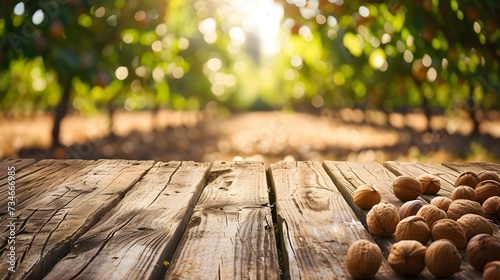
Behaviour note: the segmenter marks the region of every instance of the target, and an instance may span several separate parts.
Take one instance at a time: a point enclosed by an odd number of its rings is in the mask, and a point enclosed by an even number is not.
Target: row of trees
[[[112,113],[116,108],[137,109],[152,109],[167,105],[177,109],[200,109],[211,100],[232,108],[326,107],[331,108],[356,106],[390,110],[422,107],[429,116],[434,109],[454,111],[466,108],[478,125],[474,112],[479,108],[486,110],[500,107],[500,2],[491,0],[469,1],[456,0],[446,1],[425,0],[405,1],[360,0],[356,1],[330,0],[231,1],[215,0],[166,1],[146,0],[51,0],[27,1],[5,0],[0,11],[0,98],[2,111],[19,110],[54,109],[53,145],[57,147],[60,122],[70,108],[89,113],[106,107]]]

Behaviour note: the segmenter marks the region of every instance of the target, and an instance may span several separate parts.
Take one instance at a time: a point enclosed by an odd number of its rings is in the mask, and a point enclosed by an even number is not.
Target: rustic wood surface
[[[8,176],[7,169],[9,167],[15,167],[16,174],[17,173],[24,168],[29,165],[35,162],[33,159],[5,159],[7,160],[0,161],[0,179],[6,178]]]
[[[108,160],[99,162],[93,165],[83,163],[84,167],[93,167],[88,170],[82,168],[78,171],[71,173],[67,171],[60,173],[54,171],[53,176],[43,173],[36,176],[37,180],[32,180],[25,184],[19,185],[19,187],[28,189],[49,187],[28,205],[20,203],[17,211],[19,227],[16,238],[16,250],[18,261],[15,274],[3,274],[5,278],[12,276],[16,279],[36,279],[45,274],[55,265],[60,258],[68,253],[72,243],[93,226],[99,219],[103,215],[114,207],[125,193],[151,166],[152,162],[140,164],[136,161]],[[7,262],[0,262],[0,271],[7,272]],[[0,258],[6,259],[4,250]],[[8,233],[3,232],[2,238]],[[79,163],[73,162],[74,167]],[[53,180],[59,180],[55,184]],[[36,175],[36,172],[29,175]]]
[[[201,194],[209,167],[209,163],[177,162],[157,163],[132,190],[127,193],[123,200],[102,218],[98,224],[79,239],[75,244],[73,249],[50,273],[46,278],[59,279],[72,279],[76,277],[84,279],[154,279],[164,274],[166,270],[164,261],[171,258],[184,230],[196,202]]]
[[[418,176],[424,173],[436,174],[441,180],[442,188],[438,195],[448,197],[453,189],[454,182],[459,173],[466,170],[477,172],[484,170],[496,171],[500,176],[500,163],[455,163],[433,164],[395,162],[377,163],[360,163],[333,161],[317,162],[280,162],[269,166],[268,173],[261,162],[219,162],[211,163],[134,161],[120,160],[44,160],[37,162],[16,159],[0,161],[0,167],[16,166],[16,273],[8,273],[7,253],[10,249],[7,243],[10,233],[6,225],[0,235],[0,279],[148,279],[351,279],[346,267],[345,258],[349,245],[359,239],[371,240],[379,245],[386,258],[394,241],[394,237],[382,238],[371,236],[366,226],[366,211],[355,206],[352,197],[358,186],[369,184],[381,192],[383,201],[399,207],[404,203],[396,198],[392,190],[392,182],[399,175]],[[481,279],[481,273],[470,267],[462,250],[463,261],[460,272],[454,275],[452,279]],[[384,261],[375,279],[399,279]],[[9,221],[6,203],[0,209],[0,223],[5,226]],[[416,279],[435,279],[426,268]],[[8,177],[0,174],[0,182],[5,189]],[[435,196],[420,196],[426,204]],[[494,236],[500,238],[500,230],[495,223]],[[7,192],[3,190],[1,194],[2,201],[6,201]]]
[[[184,237],[169,268],[166,279],[279,279],[280,271],[270,206],[264,166],[261,162],[215,162],[208,176],[208,183],[201,196],[185,232]]]
[[[319,162],[281,162],[270,166],[270,171],[273,187],[276,194],[276,207],[285,261],[285,278],[298,279],[339,279],[349,277],[345,263],[347,250],[350,244],[359,239],[365,239],[373,241],[339,191],[329,178]],[[391,279],[398,278],[385,261],[376,276],[380,279]]]
[[[493,171],[497,173],[500,177],[500,163],[482,162],[466,163],[444,162],[443,165],[459,172],[470,171],[477,173],[481,171]]]

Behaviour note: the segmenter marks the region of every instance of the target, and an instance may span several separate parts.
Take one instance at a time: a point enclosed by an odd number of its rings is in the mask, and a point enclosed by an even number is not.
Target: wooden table
[[[44,160],[37,162],[27,159],[9,159],[0,162],[2,194],[0,212],[2,225],[0,275],[4,279],[140,279],[330,279],[350,278],[346,268],[345,258],[348,247],[354,240],[365,239],[377,242],[386,258],[394,238],[377,238],[370,235],[364,226],[367,213],[354,205],[352,195],[357,186],[368,183],[377,187],[382,193],[382,200],[398,206],[402,204],[394,195],[390,187],[393,179],[400,174],[415,176],[425,173],[435,174],[442,179],[442,189],[438,195],[449,196],[456,176],[463,170],[492,170],[500,174],[500,163],[460,163],[429,164],[394,162],[379,163],[327,162],[279,162],[266,169],[261,162],[217,162],[213,163],[133,161],[129,160]],[[7,211],[8,166],[15,166],[15,205],[13,214]],[[453,279],[481,279],[481,275],[468,264],[464,257],[460,272]],[[15,233],[15,273],[8,273],[9,236]],[[375,279],[398,279],[385,260]],[[433,279],[432,275],[425,269],[418,279]],[[5,228],[16,217],[14,233]],[[433,196],[422,196],[427,203]],[[500,236],[497,226],[494,235]]]

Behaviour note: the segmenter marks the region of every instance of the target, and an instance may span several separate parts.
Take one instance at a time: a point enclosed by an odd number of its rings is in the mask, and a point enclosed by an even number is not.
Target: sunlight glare
[[[260,49],[264,55],[271,56],[279,52],[281,48],[278,39],[280,32],[281,24],[280,24],[284,14],[283,7],[272,0],[257,0],[255,1],[235,0],[235,12],[242,15],[241,23],[244,30],[248,33],[256,35],[259,40]]]

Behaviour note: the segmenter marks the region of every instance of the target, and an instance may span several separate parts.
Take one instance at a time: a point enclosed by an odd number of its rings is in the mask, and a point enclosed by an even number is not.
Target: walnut
[[[381,200],[381,196],[379,192],[371,186],[369,185],[364,185],[357,188],[354,193],[353,196],[354,203],[360,208],[364,210],[368,210],[372,208],[375,204],[378,204]]]
[[[477,174],[480,182],[487,180],[493,180],[499,182],[500,182],[500,178],[498,174],[492,171],[482,171],[478,173]]]
[[[498,280],[498,275],[500,275],[500,261],[490,261],[492,262],[488,262],[484,267],[483,273],[482,275],[484,280]]]
[[[448,208],[452,201],[452,200],[446,197],[434,197],[430,202],[431,205],[434,205],[446,212],[447,212]]]
[[[456,221],[461,226],[465,233],[468,241],[475,235],[483,233],[491,235],[493,234],[493,229],[489,221],[483,217],[476,214],[465,214]]]
[[[368,279],[372,278],[376,274],[380,267],[383,259],[383,256],[380,248],[375,244],[369,241],[365,240],[357,240],[349,246],[347,253],[346,260],[347,264],[347,268],[352,277],[356,279]]]
[[[392,269],[399,275],[405,277],[407,276],[412,277],[416,276],[425,269],[425,259],[426,247],[417,241],[411,240],[402,240],[392,245],[390,253],[388,257],[388,262]]]
[[[477,214],[483,216],[484,216],[484,211],[481,206],[478,202],[464,199],[457,199],[452,202],[449,207],[447,212],[448,218],[455,220],[466,214]]]
[[[422,187],[421,192],[423,194],[427,194],[431,195],[436,194],[438,193],[441,187],[441,183],[440,179],[436,176],[431,174],[424,174],[417,177],[417,179],[420,183]]]
[[[441,219],[443,220],[436,221],[431,228],[431,236],[434,241],[442,239],[446,239],[453,243],[458,249],[464,249],[467,244],[467,238],[465,233],[460,225],[456,221],[449,219]]]
[[[396,241],[407,240],[414,240],[419,242],[424,245],[426,245],[430,237],[430,229],[426,222],[424,218],[417,216],[408,216],[399,222],[396,228],[395,235]]]
[[[455,182],[455,187],[457,187],[461,185],[465,185],[475,188],[478,183],[479,183],[479,179],[477,175],[474,172],[470,171],[465,171],[458,176]]]
[[[461,264],[462,259],[460,253],[456,247],[450,241],[445,239],[441,239],[434,242],[430,244],[426,251],[425,257],[425,261],[427,269],[437,278],[449,278],[454,274],[459,271]]]
[[[496,261],[500,260],[500,241],[496,238],[490,235],[486,234],[480,234],[475,236],[471,239],[467,245],[466,251],[466,255],[469,262],[475,269],[479,271],[483,271],[484,267],[488,262],[492,261]]]
[[[399,217],[399,213],[397,209],[394,205],[382,202],[373,206],[366,216],[366,222],[369,230],[373,235],[381,237],[388,237],[392,235],[395,231],[397,225],[400,220]]]
[[[485,217],[488,219],[495,221],[500,221],[500,197],[496,196],[487,199],[482,205],[482,207],[485,213]]]
[[[417,216],[424,218],[424,219],[429,227],[430,228],[432,227],[433,223],[441,219],[446,219],[447,215],[444,211],[433,205],[426,205],[419,209],[419,210],[416,215]]]
[[[474,188],[468,186],[462,185],[457,187],[451,192],[450,197],[451,200],[462,199],[466,199],[474,201],[476,201],[476,195],[474,189]]]
[[[479,183],[478,184],[475,189],[475,194],[478,202],[482,204],[484,201],[491,197],[496,196],[500,196],[500,182],[499,182],[492,180],[486,180]]]
[[[420,208],[426,205],[426,203],[420,200],[412,200],[405,202],[399,209],[400,220],[401,219],[403,219],[409,216],[416,215],[416,214]]]
[[[399,199],[403,201],[407,201],[415,199],[420,195],[422,187],[421,188],[420,182],[413,178],[408,176],[399,176],[394,180],[393,185],[393,189],[395,196]]]

